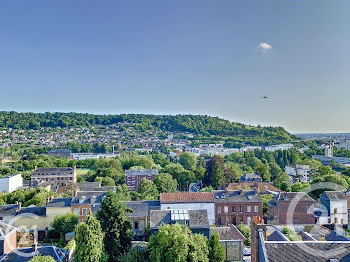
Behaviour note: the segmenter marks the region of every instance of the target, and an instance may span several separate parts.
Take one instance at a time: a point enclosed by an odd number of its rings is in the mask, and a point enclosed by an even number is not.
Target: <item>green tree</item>
[[[148,256],[147,252],[144,248],[140,247],[132,247],[129,251],[121,256],[120,257],[118,261],[123,262],[147,262],[148,260]]]
[[[177,192],[177,190],[178,184],[176,179],[173,179],[171,175],[167,173],[159,173],[155,178],[154,183],[159,193],[168,193]]]
[[[55,262],[55,259],[51,256],[44,256],[38,255],[34,257],[30,260],[28,261],[31,262]]]
[[[72,213],[68,213],[66,214],[60,215],[55,217],[52,223],[52,228],[59,234],[61,238],[64,238],[65,234],[70,233],[68,232],[73,232],[76,226],[79,222],[78,216],[76,214]]]
[[[215,233],[211,235],[209,241],[209,262],[223,262],[225,258],[225,254],[224,249],[220,243],[219,240],[218,234],[216,233]]]
[[[239,182],[240,178],[241,177],[243,173],[242,174],[242,170],[239,164],[231,162],[228,162],[224,165],[226,165],[226,167],[232,171],[234,176],[234,181],[228,181],[231,182]]]
[[[272,179],[273,181],[281,172],[282,174],[282,169],[275,163],[270,163],[270,165],[269,163],[270,171]]]
[[[286,188],[288,189],[289,187],[289,191],[291,190],[291,186],[289,180],[289,176],[285,173],[280,173],[276,178],[274,182],[274,185],[278,188],[284,191],[287,191]]]
[[[188,227],[184,227],[178,224],[174,224],[172,225],[164,225],[160,226],[157,234],[151,237],[147,247],[149,251],[150,257],[150,261],[155,262],[180,262],[187,261],[189,251],[190,231]]]
[[[137,195],[140,201],[141,200],[158,200],[159,196],[159,193],[156,186],[152,181],[148,180],[145,178],[143,178],[138,188]]]
[[[270,181],[271,177],[270,170],[270,168],[268,164],[260,164],[255,168],[255,172],[259,175],[260,175],[263,181]]]
[[[239,224],[237,227],[237,228],[242,234],[246,239],[246,245],[249,246],[250,246],[251,242],[251,231],[250,227],[245,225],[246,224]]]
[[[301,190],[309,186],[310,185],[309,183],[305,183],[297,182],[296,184],[295,182],[292,186],[292,187],[291,191],[294,192],[298,192],[303,191]]]
[[[195,169],[197,165],[197,156],[193,153],[189,152],[185,152],[180,155],[179,162],[184,168],[191,171],[195,170]]]
[[[301,241],[302,239],[302,237],[298,234],[296,232],[293,228],[285,227],[282,229],[282,233],[291,241]]]
[[[225,183],[225,179],[224,172],[219,163],[215,163],[213,170],[213,180],[212,185],[213,187],[217,187],[221,186]]]
[[[74,256],[74,261],[79,262],[105,262],[107,256],[105,252],[103,240],[104,236],[101,229],[100,222],[93,217],[91,213],[84,219],[84,221],[77,226],[75,230],[76,249]]]
[[[273,194],[264,194],[260,196],[262,197],[261,198],[263,202],[263,213],[266,214],[267,210],[267,203],[272,200],[273,196]]]
[[[208,256],[209,256],[208,240],[207,239],[204,235],[200,234],[193,234],[190,236],[189,247],[188,261],[191,262],[209,262]]]
[[[120,201],[119,194],[109,191],[106,196],[102,202],[101,206],[96,215],[97,219],[100,221],[102,230],[105,234],[104,236],[104,240],[106,251],[109,256],[109,262],[117,261],[118,257],[123,254],[129,249],[131,245],[132,235],[132,226],[130,220],[125,216],[129,213],[133,211]]]

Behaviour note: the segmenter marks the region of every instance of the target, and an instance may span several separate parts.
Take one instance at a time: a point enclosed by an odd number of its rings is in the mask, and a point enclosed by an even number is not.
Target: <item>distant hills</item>
[[[196,139],[214,141],[219,139],[224,140],[232,145],[236,143],[244,143],[254,145],[269,145],[289,142],[293,141],[296,137],[290,134],[281,127],[266,127],[245,125],[216,117],[197,115],[160,115],[138,114],[102,115],[98,115],[83,113],[24,113],[0,111],[0,128],[29,129],[38,129],[42,127],[49,127],[54,128],[59,127],[63,128],[68,127],[87,127],[95,125],[100,125],[107,126],[120,123],[128,123],[141,131],[159,129],[164,131],[177,132],[188,132],[194,134]]]

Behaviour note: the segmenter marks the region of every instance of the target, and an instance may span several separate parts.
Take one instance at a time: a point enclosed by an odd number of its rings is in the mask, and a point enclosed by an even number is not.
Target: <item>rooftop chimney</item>
[[[20,211],[21,209],[21,202],[16,201],[15,203],[17,206],[17,211]]]

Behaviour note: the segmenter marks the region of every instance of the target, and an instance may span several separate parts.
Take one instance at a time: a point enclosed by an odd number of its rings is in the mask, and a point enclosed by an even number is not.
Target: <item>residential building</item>
[[[38,233],[34,236],[38,241],[42,241],[45,239],[47,230],[50,225],[50,223],[47,218],[46,211],[46,207],[41,207],[31,206],[29,207],[22,208],[18,210],[17,211],[15,215],[15,216],[11,222],[12,225],[18,228],[25,228],[29,230],[30,231],[35,230],[33,231]]]
[[[50,184],[66,185],[75,184],[77,181],[76,167],[73,168],[69,167],[57,167],[53,168],[38,168],[32,173],[31,177],[31,181],[45,181],[50,182]]]
[[[65,214],[71,212],[71,206],[72,198],[58,198],[54,199],[52,198],[48,198],[47,201],[46,206],[46,210],[47,222],[50,228],[51,226],[51,224],[56,216]]]
[[[339,191],[324,191],[320,197],[320,199],[321,209],[325,209],[326,216],[321,216],[319,219],[319,223],[322,224],[348,224],[348,212],[347,199],[343,193]]]
[[[8,193],[16,190],[23,187],[23,179],[21,174],[14,174],[12,175],[11,175],[3,177],[0,178],[0,192],[4,192]]]
[[[126,185],[130,187],[135,191],[137,191],[142,179],[146,179],[152,181],[154,181],[156,175],[158,175],[158,170],[156,169],[130,170],[130,169],[125,171],[125,177]]]
[[[350,191],[349,189],[346,193],[345,191],[345,196],[347,200],[348,215],[348,224],[350,224]]]
[[[190,230],[194,233],[202,234],[208,238],[210,237],[210,229],[208,217],[207,210],[203,210],[173,209],[167,210],[152,210],[150,213],[150,228],[152,234],[156,234],[160,225],[165,224],[173,224],[177,223],[184,226],[188,226]]]
[[[158,201],[124,201],[123,203],[133,210],[133,212],[131,213],[126,214],[127,218],[132,222],[134,240],[143,240],[146,234],[147,223],[148,223],[150,215],[151,210],[160,210],[160,202]]]
[[[83,192],[76,192],[72,199],[71,204],[71,212],[74,212],[78,217],[80,222],[84,220],[84,218],[88,215],[90,211],[94,214],[97,212],[103,200],[107,193],[108,192],[102,191],[87,191]]]
[[[72,153],[71,154],[71,150],[67,149],[51,149],[48,153],[49,156],[65,158],[70,158]]]
[[[278,224],[282,225],[291,224],[312,224],[316,223],[314,215],[314,208],[315,200],[310,197],[309,195],[304,192],[281,192],[275,195],[271,201],[267,203],[267,212],[268,222],[272,224]]]
[[[258,182],[256,183],[262,182],[262,178],[257,174],[253,173],[247,173],[242,176],[241,175],[240,182],[240,183],[253,182]]]
[[[288,174],[290,178],[290,183],[293,184],[297,182],[311,182],[313,171],[310,167],[309,165],[296,165],[295,167],[293,166],[286,166],[285,169],[286,174]]]
[[[262,201],[260,195],[255,191],[246,191],[242,190],[238,191],[232,191],[218,190],[214,191],[215,203],[215,225],[237,225],[242,223],[248,225],[249,225],[253,216],[262,216],[263,212]]]
[[[312,158],[320,160],[323,165],[329,165],[333,159],[336,163],[337,163],[343,166],[350,166],[350,158],[346,157],[332,157],[321,155],[312,155]]]
[[[200,210],[207,210],[208,219],[210,225],[215,223],[215,219],[214,194],[211,192],[198,192],[196,193],[183,192],[179,193],[160,193],[160,210],[175,209]]]

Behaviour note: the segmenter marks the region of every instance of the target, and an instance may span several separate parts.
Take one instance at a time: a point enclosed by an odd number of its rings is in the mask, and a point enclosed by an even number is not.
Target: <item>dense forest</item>
[[[248,141],[251,144],[256,144],[265,145],[283,143],[292,141],[295,137],[291,135],[281,127],[269,127],[253,126],[232,122],[216,117],[197,115],[157,115],[135,114],[105,115],[98,115],[82,113],[23,113],[0,111],[0,128],[29,129],[38,129],[42,127],[47,127],[54,128],[59,127],[63,128],[68,127],[86,127],[96,125],[102,125],[106,126],[126,122],[135,125],[136,128],[141,131],[145,130],[160,129],[164,131],[179,132],[189,132],[201,137],[211,138],[220,137],[229,142],[244,142]]]

